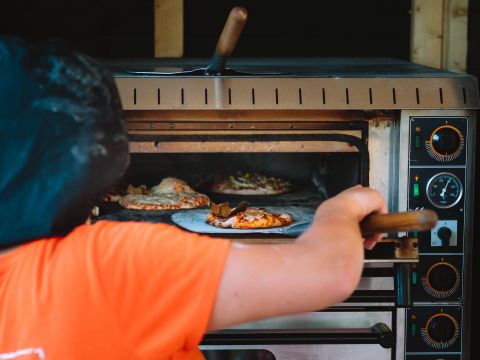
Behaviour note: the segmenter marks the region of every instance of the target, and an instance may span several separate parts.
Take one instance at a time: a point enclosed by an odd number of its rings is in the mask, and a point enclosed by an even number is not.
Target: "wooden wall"
[[[438,68],[445,69],[457,72],[466,72],[467,68],[467,48],[468,0],[413,0],[412,7],[411,58],[413,62]]]

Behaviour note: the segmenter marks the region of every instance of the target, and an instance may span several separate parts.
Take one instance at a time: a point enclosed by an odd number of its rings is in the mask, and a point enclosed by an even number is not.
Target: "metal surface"
[[[265,73],[272,72],[278,75],[227,76],[215,77],[189,77],[161,76],[160,72],[192,70],[207,62],[198,59],[156,60],[145,61],[137,60],[126,63],[110,63],[119,89],[124,109],[129,110],[156,109],[197,110],[220,109],[232,110],[237,109],[396,109],[444,109],[453,108],[460,109],[477,108],[479,104],[476,80],[473,76],[456,74],[398,60],[373,58],[367,59],[273,59],[264,60],[256,59],[232,60],[232,68],[237,67],[240,71]]]
[[[477,107],[479,102],[475,80],[469,77],[457,78],[399,78],[392,82],[392,78],[280,78],[210,77],[206,78],[172,77],[115,77],[124,110],[160,110],[164,109],[187,110],[211,110],[215,109],[238,110],[256,109],[260,110],[285,109],[432,109],[444,108],[470,109]]]
[[[357,290],[394,290],[394,282],[392,277],[362,277],[356,289]]]
[[[394,119],[391,113],[389,116],[377,117],[369,121],[369,139],[368,146],[370,157],[369,182],[370,186],[379,191],[388,202],[389,209],[392,209],[392,203],[389,195],[391,187],[391,182],[395,180],[390,175],[392,167],[395,167],[395,162],[391,161],[392,146],[390,146],[391,133],[393,128]]]
[[[215,236],[227,236],[230,234],[249,234],[253,237],[255,233],[276,235],[281,234],[289,236],[298,236],[311,224],[315,210],[314,208],[309,208],[294,206],[289,206],[279,207],[269,206],[266,208],[269,212],[276,213],[284,213],[291,215],[292,223],[285,226],[262,229],[243,229],[221,228],[205,223],[207,215],[212,211],[209,209],[195,209],[187,211],[179,211],[172,214],[171,219],[177,225],[189,231],[205,234],[215,234]]]
[[[404,359],[405,355],[405,351],[406,341],[405,337],[406,325],[406,312],[405,308],[398,308],[396,311],[396,325],[395,327],[397,336],[396,337],[396,348],[395,359]]]
[[[263,346],[255,345],[240,345],[230,346],[226,345],[208,346],[200,346],[201,351],[212,350],[229,350],[236,349],[241,350],[256,349],[260,350],[265,349],[272,353],[274,357],[270,358],[264,357],[255,359],[282,360],[307,360],[318,359],[341,360],[349,359],[362,360],[391,360],[391,349],[385,349],[377,344],[342,344],[320,345],[301,344],[299,345],[285,344],[287,345],[267,345]]]
[[[395,248],[395,259],[418,259],[418,239],[414,238],[403,238],[395,242],[396,247]]]
[[[231,329],[253,330],[256,329],[333,329],[337,328],[344,329],[349,329],[368,328],[377,323],[383,323],[389,326],[392,326],[392,313],[389,311],[325,311],[323,312],[311,312],[287,316],[277,317],[270,319],[247,323],[232,327]]]
[[[417,165],[410,163],[410,117],[469,116],[465,171],[473,171],[474,128],[475,110],[480,106],[476,79],[468,75],[458,74],[391,59],[269,59],[232,59],[230,67],[241,72],[259,72],[249,76],[202,76],[180,77],[170,76],[168,72],[189,70],[205,64],[207,60],[178,59],[153,60],[111,64],[126,116],[132,153],[161,155],[166,154],[226,153],[232,157],[238,152],[258,154],[317,153],[364,157],[368,146],[367,162],[362,164],[350,162],[346,165],[368,173],[362,181],[380,191],[387,201],[390,212],[409,211],[409,170]],[[273,328],[284,331],[306,328],[338,329],[369,327],[375,322],[383,322],[391,326],[396,335],[396,347],[391,351],[374,344],[292,344],[260,346],[253,345],[209,346],[201,349],[267,349],[278,359],[404,359],[406,355],[408,322],[407,313],[398,303],[398,286],[393,286],[400,267],[418,269],[419,251],[415,238],[405,241],[378,245],[379,252],[366,252],[363,276],[353,296],[330,310],[248,324],[245,329],[253,332]],[[325,138],[312,141],[293,141],[277,138],[282,135],[332,135],[332,133],[352,137],[363,146]],[[260,238],[246,237],[234,240],[246,243],[275,243],[290,242],[293,238],[270,235]],[[464,190],[465,214],[472,214],[473,176],[466,176]],[[463,283],[470,283],[471,256],[464,256]],[[467,316],[462,322],[463,344],[469,344],[469,320]],[[470,314],[469,289],[463,289],[465,301],[462,305],[466,314]],[[464,224],[464,239],[471,238],[471,222]],[[201,140],[199,135],[213,135],[219,137],[215,141]],[[464,241],[464,254],[471,253],[471,241]],[[352,126],[355,122],[367,125],[362,131]],[[416,234],[398,233],[389,236],[416,236]],[[469,358],[464,345],[462,359]],[[435,169],[436,165],[428,164],[422,167]],[[335,178],[334,171],[327,176]],[[436,306],[434,302],[422,305]],[[453,169],[456,165],[445,164]],[[352,311],[339,311],[346,308]]]
[[[391,328],[393,320],[391,311],[365,311],[331,311],[308,313],[274,318],[272,319],[254,322],[233,327],[231,329],[235,330],[258,332],[271,330],[292,331],[330,331],[333,336],[349,330],[367,329],[378,323],[383,323]],[[202,351],[226,349],[227,350],[266,349],[274,355],[274,359],[313,359],[317,358],[328,359],[378,359],[391,359],[392,350],[384,348],[378,344],[370,344],[362,343],[360,339],[353,343],[331,344],[300,344],[270,345],[200,345]]]

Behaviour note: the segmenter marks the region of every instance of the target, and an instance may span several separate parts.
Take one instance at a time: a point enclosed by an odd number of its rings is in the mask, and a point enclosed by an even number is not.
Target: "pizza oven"
[[[122,184],[154,186],[167,175],[181,178],[195,189],[206,194],[216,203],[229,202],[233,206],[244,200],[257,207],[299,207],[313,210],[326,199],[355,184],[369,185],[379,190],[387,200],[390,212],[429,209],[437,211],[439,222],[431,231],[391,233],[372,251],[367,251],[363,276],[357,290],[347,301],[327,310],[256,322],[206,335],[201,347],[208,359],[346,359],[468,359],[470,310],[469,296],[472,237],[473,160],[476,113],[479,103],[476,79],[467,75],[460,75],[391,59],[238,59],[230,62],[236,73],[212,75],[187,72],[205,65],[206,60],[170,59],[110,63],[122,101],[130,139],[131,164]],[[237,171],[256,172],[290,181],[293,190],[285,194],[248,196],[217,194],[210,191],[214,179]],[[164,222],[179,226],[171,218],[176,211],[125,210],[115,203],[101,205],[99,219]],[[305,228],[290,232],[221,233],[235,241],[263,243],[293,241]]]

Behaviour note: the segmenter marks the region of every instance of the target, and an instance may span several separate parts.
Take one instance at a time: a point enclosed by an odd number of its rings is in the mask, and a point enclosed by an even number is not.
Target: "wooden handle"
[[[367,216],[360,224],[362,235],[365,236],[381,233],[390,233],[408,231],[427,231],[432,229],[436,224],[438,220],[437,214],[431,210],[425,210],[421,211],[414,211],[397,213],[383,214],[375,214]]]
[[[233,52],[236,46],[238,40],[245,24],[247,20],[248,14],[247,10],[242,7],[234,7],[230,12],[225,25],[216,46],[215,53],[220,57],[226,57],[230,56]]]

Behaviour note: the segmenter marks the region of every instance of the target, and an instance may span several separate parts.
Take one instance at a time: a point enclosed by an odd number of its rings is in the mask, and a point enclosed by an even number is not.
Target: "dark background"
[[[201,1],[185,0],[185,21],[184,56],[209,57],[212,53],[228,13],[233,5],[244,5],[249,11],[249,19],[243,34],[234,53],[236,57],[305,56],[333,57],[338,56],[369,57],[392,57],[405,60],[410,59],[410,0],[353,0],[319,1],[297,0],[284,5],[279,1],[264,0],[260,1]],[[56,37],[64,39],[75,48],[100,59],[153,57],[153,0],[85,0],[81,1],[47,0],[42,1],[16,0],[0,4],[0,33],[21,36],[32,42],[48,38]],[[470,0],[469,13],[468,72],[480,77],[480,1]],[[474,260],[479,254],[480,222],[475,220]],[[476,176],[476,219],[480,219],[480,176]],[[477,169],[480,169],[480,139],[477,143]],[[478,317],[478,309],[473,305],[473,318]],[[478,262],[474,262],[474,273],[478,274]],[[472,359],[478,357],[472,352]]]
[[[244,5],[249,11],[249,19],[234,56],[385,56],[409,59],[410,13],[410,0],[369,0],[365,1],[339,0],[332,2],[323,2],[300,0],[284,5],[277,1],[266,0],[258,1],[201,1],[185,0],[185,56],[210,56],[230,10],[234,5]],[[9,33],[23,36],[34,41],[48,37],[59,37],[67,40],[76,48],[99,58],[153,57],[153,0],[89,0],[70,2],[59,0],[34,1],[30,0],[9,1],[10,11],[0,10],[0,33]]]

